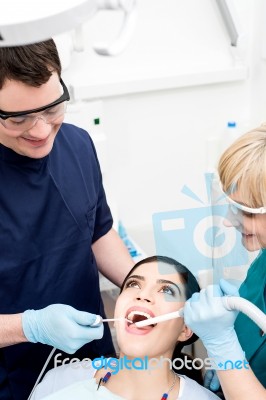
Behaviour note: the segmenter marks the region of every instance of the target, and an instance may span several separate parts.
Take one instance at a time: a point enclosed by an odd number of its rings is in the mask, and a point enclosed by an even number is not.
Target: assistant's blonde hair
[[[236,140],[221,156],[218,167],[218,171],[223,188],[223,190],[229,194],[237,190],[242,201],[249,207],[256,208],[266,206],[266,125],[263,125],[245,134]]]

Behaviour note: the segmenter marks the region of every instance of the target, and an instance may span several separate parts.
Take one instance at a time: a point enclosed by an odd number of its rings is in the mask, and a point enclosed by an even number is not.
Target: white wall
[[[139,0],[137,30],[128,48],[122,55],[111,59],[95,55],[91,47],[96,40],[111,37],[122,17],[117,12],[102,12],[86,25],[85,53],[73,53],[70,65],[64,72],[64,78],[71,87],[74,97],[91,101],[100,97],[103,101],[103,124],[108,144],[108,179],[117,200],[119,215],[128,229],[137,232],[147,252],[153,252],[151,215],[155,212],[200,206],[179,192],[185,183],[204,198],[203,175],[207,168],[207,145],[209,138],[221,136],[228,119],[239,122],[241,132],[254,127],[266,119],[265,94],[266,73],[265,62],[261,56],[264,37],[266,33],[262,16],[263,0],[235,0],[234,4],[245,35],[239,50],[239,61],[231,54],[230,43],[215,2],[211,0]]]

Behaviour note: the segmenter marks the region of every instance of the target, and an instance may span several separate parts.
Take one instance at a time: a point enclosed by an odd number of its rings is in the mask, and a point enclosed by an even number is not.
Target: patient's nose
[[[135,298],[138,300],[142,300],[146,302],[151,303],[151,300],[146,298],[139,297]]]
[[[144,287],[139,290],[136,296],[136,299],[139,301],[141,301],[149,303],[153,303],[154,299],[154,296],[152,288],[147,286],[148,287]]]

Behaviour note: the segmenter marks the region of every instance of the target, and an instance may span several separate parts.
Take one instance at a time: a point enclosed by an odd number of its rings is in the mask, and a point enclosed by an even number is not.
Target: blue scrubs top
[[[98,270],[90,245],[104,235],[111,229],[113,221],[106,199],[102,183],[101,173],[94,146],[87,132],[70,124],[63,124],[56,137],[53,148],[49,155],[41,159],[32,159],[18,154],[0,144],[0,314],[20,313],[28,309],[39,309],[55,303],[63,303],[88,312],[104,315],[103,305],[100,294]],[[5,399],[26,400],[51,349],[48,345],[24,343],[0,349],[0,400]],[[96,357],[114,353],[110,332],[106,324],[104,338],[84,346],[72,356],[79,359]],[[71,356],[63,353],[59,360]]]
[[[266,335],[263,336],[259,327],[250,319],[245,314],[240,313],[236,320],[235,327],[239,341],[246,355],[246,357],[255,375],[266,389]],[[263,249],[259,255],[252,264],[248,271],[247,277],[239,289],[240,295],[253,303],[265,313],[266,313],[266,249]]]

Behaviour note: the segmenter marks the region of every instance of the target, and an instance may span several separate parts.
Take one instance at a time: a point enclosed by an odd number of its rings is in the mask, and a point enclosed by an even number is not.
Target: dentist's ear
[[[186,325],[184,325],[182,330],[179,336],[178,337],[177,341],[180,342],[186,341],[190,338],[192,337],[193,333],[191,329]]]

